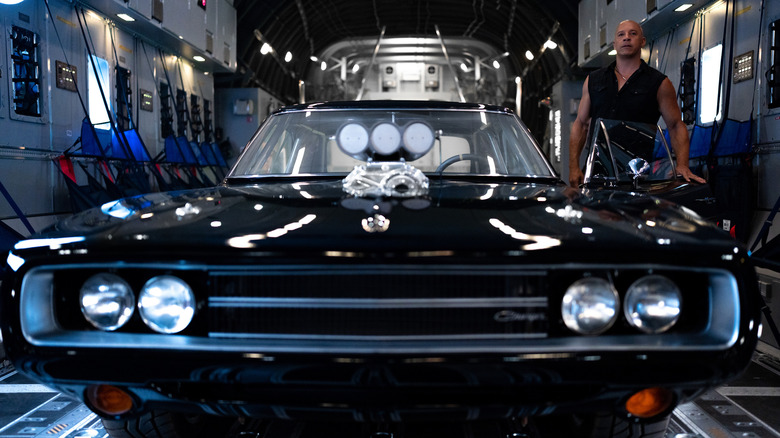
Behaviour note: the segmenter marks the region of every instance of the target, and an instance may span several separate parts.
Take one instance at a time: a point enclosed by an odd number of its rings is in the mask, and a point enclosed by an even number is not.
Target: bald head
[[[645,46],[646,42],[641,26],[636,22],[632,20],[624,20],[617,25],[613,46],[617,53],[618,57],[624,57],[633,58],[641,55],[641,49]]]
[[[624,20],[619,23],[616,29],[615,36],[617,37],[618,32],[622,30],[627,30],[631,29],[632,30],[637,31],[640,38],[644,38],[643,30],[640,24],[635,21],[631,20]]]

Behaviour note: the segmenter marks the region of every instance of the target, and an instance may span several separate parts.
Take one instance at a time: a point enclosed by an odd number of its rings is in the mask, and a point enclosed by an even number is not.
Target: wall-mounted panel
[[[623,9],[621,5],[626,2],[632,0],[627,0],[613,1],[608,4],[605,0],[600,2],[602,5],[602,13],[600,14],[601,18],[599,22],[599,44],[598,49],[601,51],[609,51],[613,48],[614,34],[618,23],[623,20]]]
[[[63,46],[60,46],[53,34],[44,2],[25,2],[14,6],[2,6],[3,14],[0,20],[0,30],[3,36],[0,48],[3,54],[0,63],[3,69],[0,81],[0,169],[0,178],[25,215],[45,215],[56,208],[55,195],[58,185],[49,157],[49,151],[71,145],[77,136],[73,129],[73,122],[81,113],[73,87],[57,88],[57,60],[62,66],[78,63],[81,59],[73,55],[73,33],[66,23],[70,18],[70,8],[56,2],[51,5],[54,20],[62,34]],[[0,200],[0,217],[12,218],[17,215],[4,200]],[[52,221],[43,217],[30,220],[36,229],[40,229]],[[19,227],[19,231],[26,235],[26,229]],[[13,226],[16,220],[5,221]],[[68,63],[63,59],[68,55]]]
[[[231,70],[235,70],[237,65],[236,60],[236,11],[232,4],[225,0],[214,0],[217,8],[217,15],[216,32],[214,36],[214,58],[221,64]]]
[[[204,42],[203,40],[204,50],[208,53],[213,55],[214,51],[214,35],[217,30],[217,2],[212,0],[207,3],[207,7],[205,11],[205,33],[203,34]]]
[[[732,75],[724,80],[730,81],[731,94],[728,117],[738,120],[748,120],[751,115],[753,102],[760,102],[760,96],[756,95],[760,77],[756,73],[756,67],[758,60],[757,50],[759,49],[757,30],[761,28],[761,11],[758,5],[754,6],[743,2],[737,2],[735,13],[736,18],[733,50],[725,53],[726,62],[730,63]],[[739,65],[735,65],[735,61],[741,57],[742,61]]]
[[[617,1],[613,1],[612,4],[616,4],[615,15],[609,22],[614,22],[614,27],[611,28],[611,34],[608,38],[612,39],[616,28],[619,23],[624,20],[632,20],[641,23],[647,16],[645,6],[645,0],[621,0]],[[658,0],[660,5],[661,0]]]
[[[127,6],[140,14],[148,20],[152,18],[152,0],[127,0]]]
[[[712,4],[712,0],[689,0],[694,5],[685,12],[678,12],[674,10],[678,3],[671,0],[615,0],[608,2],[604,0],[593,0],[591,5],[591,0],[582,0],[579,4],[579,17],[580,27],[578,39],[578,64],[585,68],[596,68],[606,65],[614,59],[606,54],[612,50],[612,43],[616,27],[621,21],[629,19],[641,23],[648,41],[666,33],[693,18],[696,13],[706,6]],[[585,48],[585,39],[590,36],[589,46]],[[587,51],[590,56],[584,56]],[[648,7],[651,11],[648,15]]]
[[[602,33],[607,34],[601,30],[607,28],[607,21],[608,17],[607,10],[616,7],[608,5],[607,4],[606,0],[596,0],[595,26],[596,32],[593,39],[595,44],[595,54],[603,50],[601,38]]]
[[[14,10],[4,16],[4,38],[8,39],[4,55],[5,74],[2,79],[6,83],[7,91],[4,96],[9,109],[8,116],[15,121],[31,123],[45,123],[47,116],[45,104],[48,98],[47,88],[45,84],[46,78],[45,64],[47,47],[44,30],[43,15],[35,3],[27,2],[24,6]]]
[[[578,6],[579,10],[578,45],[578,64],[582,65],[585,62],[594,54],[597,52],[596,47],[598,35],[598,27],[596,24],[596,0],[581,0]]]
[[[674,1],[672,0],[656,0],[657,6],[659,10],[660,10],[666,7],[672,3]]]
[[[204,10],[197,6],[190,0],[183,0],[171,1],[164,3],[165,12],[162,27],[201,51],[205,51],[205,33],[206,15]]]
[[[152,0],[101,0],[88,3],[66,0],[50,0],[51,18],[44,2],[27,1],[17,5],[3,6],[0,18],[0,30],[6,36],[0,39],[2,75],[0,79],[0,150],[0,178],[27,215],[34,215],[33,224],[39,229],[51,222],[56,214],[68,214],[70,209],[68,194],[62,176],[52,163],[52,158],[71,146],[80,135],[82,122],[86,115],[76,90],[88,107],[89,95],[99,95],[95,87],[90,90],[87,84],[91,69],[87,60],[87,48],[105,61],[106,78],[103,85],[113,111],[118,107],[118,83],[127,83],[129,99],[125,116],[132,121],[152,156],[157,156],[162,149],[162,141],[158,140],[160,121],[159,81],[164,77],[159,51],[153,44],[159,44],[169,60],[167,67],[173,89],[186,88],[188,96],[196,95],[203,104],[208,100],[213,109],[214,94],[213,77],[193,68],[189,62],[181,61],[181,74],[172,54],[186,53],[187,44],[173,37],[155,21],[143,21],[152,9]],[[11,117],[14,83],[21,83],[22,73],[33,70],[36,82],[32,85],[40,92],[35,117],[27,113]],[[145,27],[132,28],[132,23],[121,22],[116,15],[126,11]],[[0,217],[13,218],[4,222],[18,222],[5,203],[0,201]],[[206,11],[196,6],[200,21],[193,25],[205,33]],[[18,28],[19,42],[32,42],[16,45],[16,58],[12,58],[13,51],[11,37],[14,27]],[[235,11],[228,3],[228,11],[233,10],[230,42],[235,47]],[[79,19],[86,23],[88,44],[82,36]],[[215,29],[218,3],[212,5]],[[91,11],[81,17],[82,6]],[[17,74],[11,75],[15,65],[19,66]],[[116,74],[118,66],[123,75]]]
[[[73,6],[63,2],[50,2],[53,20],[47,20],[45,33],[48,37],[48,49],[50,68],[54,69],[48,73],[53,84],[50,88],[50,105],[45,105],[52,110],[51,117],[50,136],[51,148],[58,151],[63,150],[71,146],[80,135],[80,126],[85,113],[79,101],[77,92],[73,89],[57,87],[56,65],[58,61],[64,65],[66,61],[76,70],[74,87],[84,96],[86,92],[87,66],[83,40]],[[60,35],[60,41],[55,36],[54,25]],[[69,79],[73,79],[67,72],[63,72]]]

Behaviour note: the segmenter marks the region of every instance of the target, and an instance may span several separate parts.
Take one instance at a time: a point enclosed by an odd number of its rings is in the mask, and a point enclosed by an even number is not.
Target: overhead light
[[[544,47],[548,49],[554,49],[558,47],[557,43],[556,43],[550,39],[549,39],[544,43]]]
[[[615,49],[614,49],[608,52],[609,57],[610,56],[616,56],[617,53]]]
[[[127,14],[123,13],[120,13],[116,16],[123,20],[128,22],[132,22],[136,20],[135,19]],[[0,0],[1,3],[2,0]]]
[[[529,50],[528,49],[525,53],[525,56],[529,61],[534,59],[534,54]]]
[[[195,61],[200,62],[204,62],[205,60],[205,58],[199,55],[194,55],[193,58]]]
[[[321,70],[324,71],[327,69],[327,63],[324,61],[322,61],[321,64]]]
[[[313,55],[309,57],[312,62],[317,62],[319,61],[317,57]]]
[[[515,77],[515,82],[516,84],[520,84],[521,82],[521,78],[518,76]]]
[[[693,6],[693,5],[689,3],[685,3],[683,4],[682,4],[675,9],[675,12],[682,12],[688,9]]]
[[[461,70],[464,72],[468,72],[468,68],[465,63],[461,63],[460,66]]]
[[[499,69],[500,68],[500,64],[498,60],[494,60],[492,63],[492,64],[495,69]]]
[[[272,47],[267,43],[263,43],[262,47],[261,45],[260,53],[263,55],[265,55],[271,52],[272,51]]]
[[[289,51],[287,51],[284,58],[284,61],[288,63],[292,60],[293,56],[291,52]]]
[[[0,4],[12,5],[17,4],[22,2],[24,0],[0,0]]]
[[[352,68],[352,72],[355,73],[357,73],[358,72],[360,68],[359,64],[355,63]]]

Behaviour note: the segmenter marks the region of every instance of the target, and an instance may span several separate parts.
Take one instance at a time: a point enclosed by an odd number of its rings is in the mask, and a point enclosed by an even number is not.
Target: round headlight
[[[676,284],[666,277],[659,275],[648,275],[634,282],[627,291],[624,304],[624,314],[631,325],[646,333],[658,333],[666,331],[676,323],[680,315],[681,303],[681,293]]]
[[[105,273],[100,273],[89,278],[82,286],[80,292],[80,305],[83,315],[92,325],[101,330],[112,331],[122,327],[132,316],[135,305],[135,298],[131,288],[123,279],[113,274]]]
[[[143,287],[139,295],[138,306],[140,314],[145,324],[155,331],[168,334],[180,332],[188,326],[194,315],[195,298],[191,288],[182,280],[176,277],[168,275],[151,278]]]
[[[568,328],[577,333],[589,335],[593,335],[602,333],[611,327],[617,318],[619,297],[611,283],[601,278],[590,277],[581,279],[573,283],[567,290],[563,298],[561,311],[564,322]]]

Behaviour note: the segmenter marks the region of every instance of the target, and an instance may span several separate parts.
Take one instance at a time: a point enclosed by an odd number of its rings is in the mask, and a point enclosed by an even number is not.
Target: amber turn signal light
[[[121,415],[130,411],[133,407],[133,399],[129,393],[117,387],[110,385],[102,384],[90,386],[87,390],[87,398],[93,407],[98,410],[107,415]]]
[[[672,405],[674,400],[674,396],[672,392],[663,388],[654,387],[645,389],[638,392],[631,396],[626,402],[625,407],[628,412],[633,415],[640,418],[649,418],[662,413],[669,409]]]

